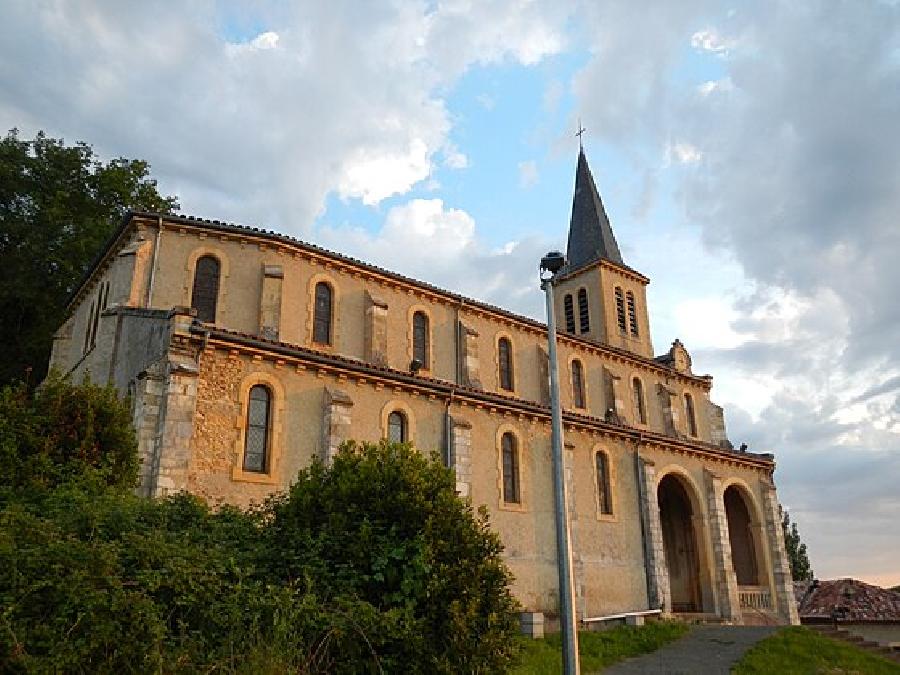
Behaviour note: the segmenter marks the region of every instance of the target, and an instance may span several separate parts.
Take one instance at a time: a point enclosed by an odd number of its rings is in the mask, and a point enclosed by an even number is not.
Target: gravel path
[[[652,653],[630,659],[614,665],[604,670],[603,674],[614,675],[661,674],[708,675],[728,674],[732,666],[757,642],[774,633],[778,627],[764,626],[697,626],[684,637]]]

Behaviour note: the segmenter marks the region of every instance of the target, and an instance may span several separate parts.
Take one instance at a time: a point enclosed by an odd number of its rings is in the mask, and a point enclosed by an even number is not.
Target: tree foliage
[[[26,376],[28,369],[32,370],[31,382],[38,382],[45,374],[54,332],[63,321],[65,302],[127,209],[142,209],[168,213],[179,207],[176,198],[160,196],[146,161],[121,158],[102,163],[87,144],[66,145],[63,140],[50,138],[40,132],[31,140],[20,139],[16,130],[11,130],[0,142],[0,341],[4,345],[5,357],[0,364],[0,385]]]
[[[31,391],[22,383],[0,388],[0,486],[17,490],[48,489],[74,480],[128,488],[135,486],[138,470],[137,445],[127,402],[119,399],[113,386],[99,386],[88,381],[78,386],[52,373],[39,389]]]
[[[782,525],[786,550],[790,565],[793,581],[811,581],[814,577],[807,551],[806,544],[801,541],[796,522],[792,523],[788,512],[785,509],[782,513]]]
[[[500,558],[501,545],[484,516],[456,497],[451,471],[405,445],[347,445],[329,468],[318,462],[301,472],[291,489],[248,511],[225,506],[213,511],[199,498],[183,494],[159,500],[139,498],[131,492],[137,470],[136,449],[126,406],[111,389],[90,384],[75,386],[53,376],[33,394],[21,385],[0,392],[0,672],[220,672],[273,673],[502,672],[510,665],[516,642],[515,603],[508,590],[509,574]]]
[[[329,468],[317,461],[300,475],[288,492],[269,501],[271,524],[265,549],[268,566],[280,583],[292,583],[300,573],[311,575],[327,595],[357,597],[398,620],[403,632],[386,648],[385,657],[394,664],[390,671],[409,671],[409,664],[419,664],[422,672],[458,672],[503,671],[511,662],[512,637],[517,633],[515,614],[517,604],[507,589],[511,577],[500,556],[503,547],[497,534],[490,530],[485,510],[477,511],[456,496],[454,476],[439,460],[426,458],[410,446],[383,441],[379,444],[346,445]]]

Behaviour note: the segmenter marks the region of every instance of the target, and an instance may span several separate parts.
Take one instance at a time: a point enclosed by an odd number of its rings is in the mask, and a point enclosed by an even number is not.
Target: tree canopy
[[[65,144],[64,140],[51,138],[40,132],[31,140],[21,139],[14,128],[0,142],[0,344],[4,345],[5,357],[0,364],[0,385],[24,377],[31,370],[31,383],[39,382],[46,372],[53,335],[64,319],[64,304],[126,211],[130,209],[169,213],[179,207],[175,196],[161,196],[146,161],[122,158],[101,162],[87,143]]]
[[[318,461],[299,473],[292,488],[247,511],[225,506],[213,510],[197,497],[181,494],[164,499],[139,498],[132,493],[138,466],[127,401],[118,399],[112,386],[74,385],[53,375],[34,392],[21,385],[0,388],[0,672],[195,672],[410,673],[505,672],[514,659],[517,605],[509,590],[510,575],[501,558],[501,540],[489,528],[486,515],[457,497],[452,471],[405,444],[346,444],[329,467]]]
[[[787,555],[789,560],[793,581],[811,581],[814,577],[807,551],[806,544],[801,541],[796,522],[791,522],[789,514],[786,510],[782,512],[782,525]]]

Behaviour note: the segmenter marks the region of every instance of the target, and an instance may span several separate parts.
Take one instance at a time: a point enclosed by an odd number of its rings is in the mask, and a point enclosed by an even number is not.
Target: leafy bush
[[[136,483],[138,468],[137,445],[127,402],[120,400],[114,387],[85,383],[78,386],[52,373],[37,390],[31,393],[23,383],[0,388],[0,486],[15,489],[46,489],[73,480],[87,481],[99,485],[111,485],[127,489]]]
[[[227,507],[213,511],[199,498],[184,494],[161,500],[141,499],[130,492],[137,473],[136,448],[127,408],[111,388],[71,384],[52,376],[34,395],[17,386],[0,390],[0,672],[244,672],[251,673],[500,672],[510,665],[516,642],[515,603],[508,590],[509,575],[500,558],[501,545],[484,516],[456,497],[451,471],[404,445],[349,445],[329,468],[316,461],[289,491],[250,511]]]
[[[383,613],[399,619],[398,627],[406,632],[387,643],[375,646],[391,670],[402,668],[408,672],[463,672],[504,671],[512,661],[517,630],[516,603],[507,589],[511,577],[500,556],[503,544],[489,528],[485,510],[477,511],[456,496],[453,474],[436,459],[428,459],[406,444],[346,444],[329,468],[317,461],[304,471],[286,494],[274,497],[267,506],[272,518],[266,532],[265,565],[280,583],[289,583],[307,574],[328,597],[356,597]]]

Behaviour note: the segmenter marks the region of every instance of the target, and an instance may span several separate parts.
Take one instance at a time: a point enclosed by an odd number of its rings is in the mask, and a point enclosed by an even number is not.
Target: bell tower
[[[625,265],[582,147],[578,157],[566,256],[568,265],[557,275],[554,285],[557,324],[560,331],[643,355],[653,358],[646,302],[646,288],[650,279]]]

